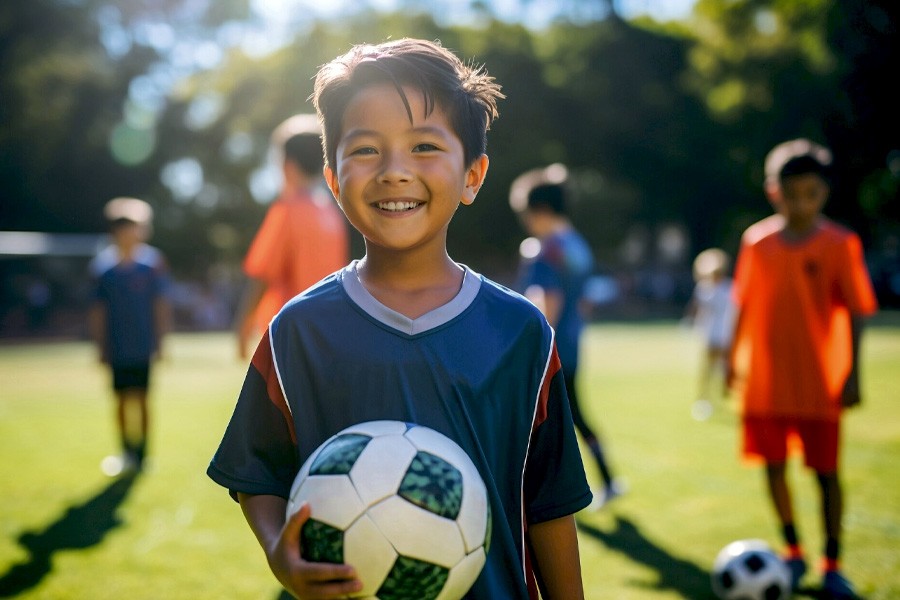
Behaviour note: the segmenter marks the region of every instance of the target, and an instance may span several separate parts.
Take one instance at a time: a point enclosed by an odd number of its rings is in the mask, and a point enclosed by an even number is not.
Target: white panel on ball
[[[486,533],[488,518],[488,500],[485,485],[480,478],[463,475],[463,495],[460,512],[457,520],[465,545],[467,553],[484,544],[486,537]]]
[[[399,553],[408,556],[450,568],[463,558],[465,550],[461,534],[456,522],[439,516],[424,510],[400,497],[394,496],[368,509],[368,513],[378,527],[392,542]],[[422,531],[427,531],[428,535],[422,535]],[[411,527],[410,523],[416,523],[415,527]]]
[[[288,514],[293,513],[304,501],[309,502],[312,508],[311,518],[340,529],[345,529],[364,512],[365,508],[348,476],[344,475],[322,475],[306,479],[299,488],[292,499],[291,505],[288,510]]]
[[[472,583],[480,573],[486,561],[486,556],[483,548],[480,548],[466,557],[461,562],[451,569],[445,586],[435,600],[455,600],[462,597],[471,587]]]
[[[379,501],[396,493],[405,474],[408,466],[417,451],[403,436],[387,435],[372,439],[354,464],[350,472],[350,476],[362,501],[367,505]]]
[[[356,596],[374,596],[377,591],[377,587],[384,579],[392,567],[397,557],[397,553],[383,534],[367,515],[362,515],[344,534],[344,561],[355,568],[359,579],[364,582],[370,582],[371,588],[365,586]]]
[[[400,421],[384,420],[366,422],[350,426],[340,432],[341,434],[352,433],[357,433],[373,437],[392,434],[401,435],[407,430],[407,424]]]

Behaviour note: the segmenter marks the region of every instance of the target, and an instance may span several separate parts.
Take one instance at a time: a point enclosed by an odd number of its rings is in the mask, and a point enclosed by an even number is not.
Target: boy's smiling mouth
[[[422,204],[421,202],[409,201],[387,201],[383,202],[378,202],[376,206],[381,210],[389,212],[403,212],[415,209]]]

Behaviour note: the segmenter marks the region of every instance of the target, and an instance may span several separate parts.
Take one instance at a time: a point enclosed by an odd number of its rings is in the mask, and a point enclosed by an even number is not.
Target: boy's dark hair
[[[321,174],[324,161],[322,151],[322,143],[321,136],[317,133],[299,133],[288,138],[283,145],[283,151],[284,159],[293,162],[306,174],[313,176]]]
[[[316,76],[312,99],[322,125],[325,162],[334,169],[336,162],[336,144],[342,134],[342,121],[347,105],[359,91],[375,83],[390,83],[397,89],[411,121],[413,117],[403,86],[409,86],[421,91],[425,106],[425,116],[429,115],[437,104],[446,113],[452,128],[462,142],[465,162],[468,166],[486,151],[486,133],[492,121],[498,116],[497,100],[504,97],[498,84],[480,66],[466,65],[454,54],[441,46],[440,42],[406,38],[375,45],[356,45],[348,52],[321,67]]]
[[[792,176],[808,174],[815,174],[828,181],[830,172],[828,166],[821,163],[814,157],[810,155],[803,155],[788,160],[782,167],[779,173],[779,180],[782,184],[788,178]]]
[[[815,173],[827,180],[830,173],[832,154],[826,147],[804,138],[799,138],[777,144],[767,155],[765,161],[765,177],[767,183],[779,183],[789,176],[811,173]]]
[[[566,203],[568,194],[568,171],[565,166],[559,163],[555,163],[546,167],[529,170],[518,176],[511,185],[509,203],[514,212],[520,213],[526,210],[541,211],[549,211],[555,214],[562,215],[567,211]]]
[[[565,190],[561,184],[556,184],[548,183],[535,186],[528,195],[527,202],[528,209],[533,210],[547,210],[556,214],[565,214]]]

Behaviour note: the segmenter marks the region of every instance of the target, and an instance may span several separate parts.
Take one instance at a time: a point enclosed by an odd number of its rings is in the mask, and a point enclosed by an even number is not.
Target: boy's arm
[[[551,327],[556,327],[562,310],[563,298],[560,291],[552,289],[548,289],[538,285],[531,285],[526,289],[524,294],[544,315]]]
[[[864,318],[854,314],[851,318],[851,367],[842,392],[842,406],[848,408],[856,406],[861,403],[861,394],[860,390],[858,366],[859,362],[859,350],[861,337],[864,326]]]
[[[340,598],[360,590],[362,586],[351,566],[326,563],[305,562],[300,555],[300,530],[311,514],[309,505],[305,504],[286,521],[284,517],[287,504],[286,499],[271,495],[251,495],[238,492],[238,499],[245,517],[265,553],[270,569],[286,590],[299,599],[317,599]]]
[[[741,308],[736,307],[732,334],[731,338],[732,342],[729,348],[726,365],[725,386],[724,390],[726,394],[730,391],[734,389],[737,382],[737,377],[735,361],[736,356],[737,340],[741,330],[744,312]]]
[[[546,600],[583,600],[584,596],[577,536],[574,517],[570,515],[544,522],[529,525],[527,534],[534,561],[533,566],[542,597]]]
[[[164,355],[163,346],[163,341],[167,333],[171,331],[172,323],[172,312],[171,305],[167,298],[163,296],[158,296],[153,303],[155,332],[157,347],[157,357],[161,359]]]
[[[91,338],[94,342],[97,349],[99,362],[103,363],[107,362],[105,338],[106,338],[106,312],[105,305],[99,301],[95,301],[90,307],[88,314],[88,326]]]
[[[235,328],[237,339],[239,359],[243,360],[247,359],[247,353],[254,325],[254,314],[267,288],[267,284],[260,279],[250,278],[241,299],[235,318]]]

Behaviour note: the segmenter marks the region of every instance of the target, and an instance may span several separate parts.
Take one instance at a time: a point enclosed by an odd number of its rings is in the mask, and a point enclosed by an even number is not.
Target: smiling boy
[[[473,203],[487,173],[486,132],[495,116],[500,87],[482,69],[468,66],[437,43],[405,38],[375,46],[359,45],[319,69],[313,99],[324,129],[325,179],[349,222],[364,236],[366,255],[288,303],[272,322],[252,360],[231,421],[207,474],[237,497],[278,581],[297,598],[338,598],[361,589],[352,566],[305,562],[299,551],[299,531],[311,513],[306,505],[285,523],[286,497],[299,466],[324,440],[350,424],[377,419],[395,419],[425,425],[447,435],[467,451],[487,484],[494,519],[486,565],[466,598],[498,599],[536,598],[583,599],[574,513],[591,503],[577,444],[552,329],[534,304],[451,259],[446,248],[448,225],[459,206]]]

